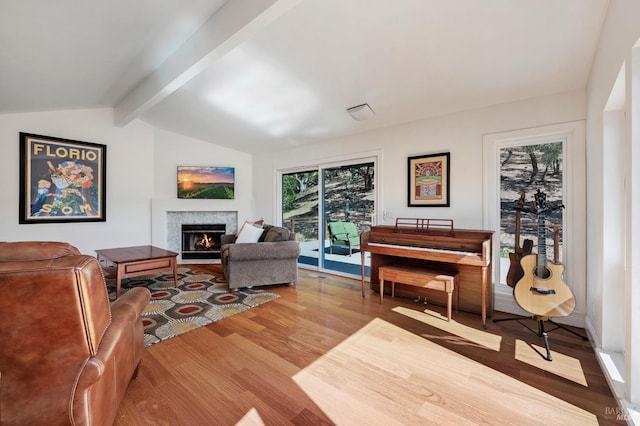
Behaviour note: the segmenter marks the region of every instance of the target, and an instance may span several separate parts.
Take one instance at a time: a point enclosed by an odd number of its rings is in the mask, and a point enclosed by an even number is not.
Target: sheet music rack
[[[395,232],[427,233],[447,236],[454,235],[454,224],[452,219],[439,219],[417,218],[396,218]]]

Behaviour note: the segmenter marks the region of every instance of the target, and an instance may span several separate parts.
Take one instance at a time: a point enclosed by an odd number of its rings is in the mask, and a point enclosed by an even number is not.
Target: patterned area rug
[[[146,347],[236,314],[278,298],[278,295],[259,290],[244,289],[234,293],[229,292],[227,284],[223,278],[208,274],[199,273],[185,267],[178,267],[178,287],[174,287],[173,274],[164,273],[122,280],[121,294],[134,287],[147,287],[151,292],[151,301],[143,312],[144,338]],[[115,279],[107,279],[110,299],[115,301]]]

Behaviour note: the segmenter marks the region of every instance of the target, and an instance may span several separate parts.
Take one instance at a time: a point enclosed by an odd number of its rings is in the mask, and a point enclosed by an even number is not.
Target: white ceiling
[[[247,152],[258,152],[285,148],[443,114],[571,90],[585,87],[608,0],[599,0],[85,0],[1,0],[0,5],[0,113],[105,107],[114,107],[116,126],[138,118],[164,129]],[[349,107],[367,102],[376,114],[368,121],[355,121],[344,111]]]

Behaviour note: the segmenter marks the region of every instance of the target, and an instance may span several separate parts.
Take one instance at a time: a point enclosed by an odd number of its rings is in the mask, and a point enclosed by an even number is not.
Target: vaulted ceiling
[[[608,0],[147,0],[1,0],[0,5],[0,113],[114,107],[115,126],[124,126],[136,118],[170,131],[252,153],[295,146],[448,113],[577,89],[585,88]],[[344,110],[367,102],[376,114],[367,121],[354,121]]]

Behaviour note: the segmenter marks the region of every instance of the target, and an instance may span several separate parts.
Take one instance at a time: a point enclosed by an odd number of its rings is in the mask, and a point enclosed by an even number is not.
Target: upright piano
[[[459,294],[459,310],[481,314],[483,325],[486,325],[487,312],[492,313],[492,264],[491,260],[493,231],[481,230],[455,229],[452,220],[440,219],[397,218],[395,225],[373,226],[369,232],[362,233],[360,247],[362,259],[362,289],[364,297],[365,277],[365,252],[371,253],[370,280],[372,291],[390,291],[390,284],[385,282],[384,288],[380,290],[378,270],[380,266],[395,264],[411,266],[444,273],[457,273],[457,283]],[[414,297],[423,290],[412,287],[401,287],[395,289],[397,295]],[[429,293],[429,299],[439,304],[446,304],[445,297],[437,293]]]

